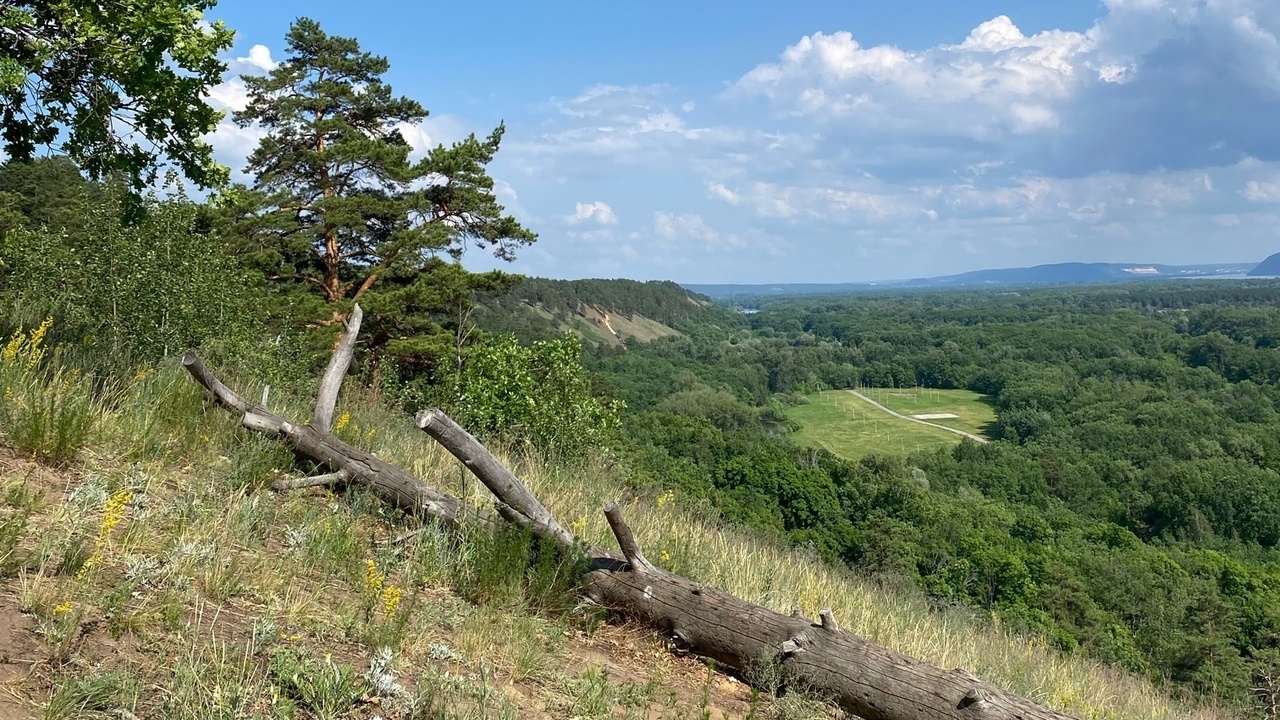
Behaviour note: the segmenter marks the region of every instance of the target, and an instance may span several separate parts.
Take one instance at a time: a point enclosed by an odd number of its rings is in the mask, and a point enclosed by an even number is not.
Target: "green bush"
[[[74,338],[87,367],[109,371],[174,354],[214,338],[241,333],[249,310],[246,278],[219,236],[201,227],[198,206],[183,199],[147,201],[142,219],[132,224],[121,223],[122,201],[118,194],[110,195],[89,208],[83,228],[71,234],[63,230],[16,228],[0,236],[0,252],[6,259],[0,267],[0,288],[10,306],[44,308],[55,314],[67,338]]]
[[[471,432],[530,442],[549,455],[578,456],[590,449],[609,445],[620,426],[617,406],[592,396],[589,381],[581,363],[581,347],[576,336],[567,334],[554,341],[540,341],[524,347],[511,335],[488,341],[469,350],[465,366],[455,389],[453,403],[459,422]]]
[[[277,649],[269,663],[270,674],[279,687],[282,695],[298,703],[300,707],[309,710],[320,720],[331,720],[341,716],[358,702],[366,690],[366,683],[351,664],[334,662],[330,656],[320,662],[299,649],[286,647]]]

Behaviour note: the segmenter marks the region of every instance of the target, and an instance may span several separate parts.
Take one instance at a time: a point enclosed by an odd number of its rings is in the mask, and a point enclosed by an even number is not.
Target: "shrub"
[[[528,346],[521,346],[513,334],[471,348],[455,390],[453,401],[460,423],[473,432],[531,442],[549,455],[580,456],[590,449],[608,444],[620,426],[617,407],[592,396],[589,382],[581,363],[581,347],[576,336],[567,334],[556,340],[536,342]]]
[[[220,237],[199,227],[197,205],[182,199],[146,202],[143,219],[133,224],[121,223],[121,197],[110,195],[91,209],[81,232],[17,229],[7,233],[0,245],[6,260],[0,268],[0,282],[8,303],[19,308],[34,306],[51,309],[82,348],[87,366],[110,371],[139,361],[154,360],[229,333],[236,334],[249,308],[244,277]]]

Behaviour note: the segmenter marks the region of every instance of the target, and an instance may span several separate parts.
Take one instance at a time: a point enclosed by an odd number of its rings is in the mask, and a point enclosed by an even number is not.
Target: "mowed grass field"
[[[801,427],[791,437],[799,444],[820,447],[849,460],[856,460],[873,453],[900,454],[958,444],[963,438],[947,431],[894,417],[872,406],[843,389],[808,395],[809,403],[790,408],[786,415]],[[961,390],[900,389],[867,388],[859,390],[869,397],[898,412],[908,415],[931,413],[954,413],[958,418],[930,421],[982,435],[995,418],[994,411],[979,394]]]
[[[994,411],[985,396],[966,390],[944,390],[921,388],[895,389],[882,388],[859,388],[862,394],[904,415],[955,413],[956,418],[944,419],[929,419],[930,422],[967,431],[978,435],[987,436],[989,427],[996,419]]]

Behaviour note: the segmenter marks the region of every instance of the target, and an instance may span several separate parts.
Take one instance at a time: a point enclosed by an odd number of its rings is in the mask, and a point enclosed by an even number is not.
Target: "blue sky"
[[[507,122],[507,136],[492,169],[501,202],[541,237],[513,263],[498,262],[473,248],[464,263],[550,277],[623,277],[700,282],[839,282],[915,277],[1061,261],[1194,263],[1256,261],[1280,249],[1280,7],[1274,0],[1061,0],[841,2],[453,3],[341,2],[277,3],[224,0],[210,12],[238,31],[228,81],[211,93],[214,102],[232,109],[244,101],[238,73],[258,73],[282,58],[286,28],[298,14],[314,18],[330,33],[357,37],[366,50],[389,57],[391,85],[431,109],[431,117],[405,134],[418,150]],[[212,138],[221,161],[240,169],[258,134],[226,123]]]

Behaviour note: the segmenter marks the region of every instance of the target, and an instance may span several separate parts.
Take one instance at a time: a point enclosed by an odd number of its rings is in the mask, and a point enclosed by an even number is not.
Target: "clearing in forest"
[[[846,390],[834,390],[808,395],[808,404],[792,407],[786,414],[801,427],[792,436],[798,444],[820,447],[847,459],[856,460],[873,453],[901,454],[957,444],[962,437],[947,430],[889,414]],[[952,415],[956,417],[931,419],[927,422],[983,436],[995,419],[994,411],[981,394],[963,390],[862,388],[857,391],[869,399],[903,415]]]
[[[897,412],[907,416],[928,415],[954,415],[954,418],[925,418],[930,422],[965,431],[976,435],[989,437],[989,432],[996,419],[994,409],[986,396],[967,390],[946,390],[923,388],[885,388],[866,387],[856,389],[860,394]]]

